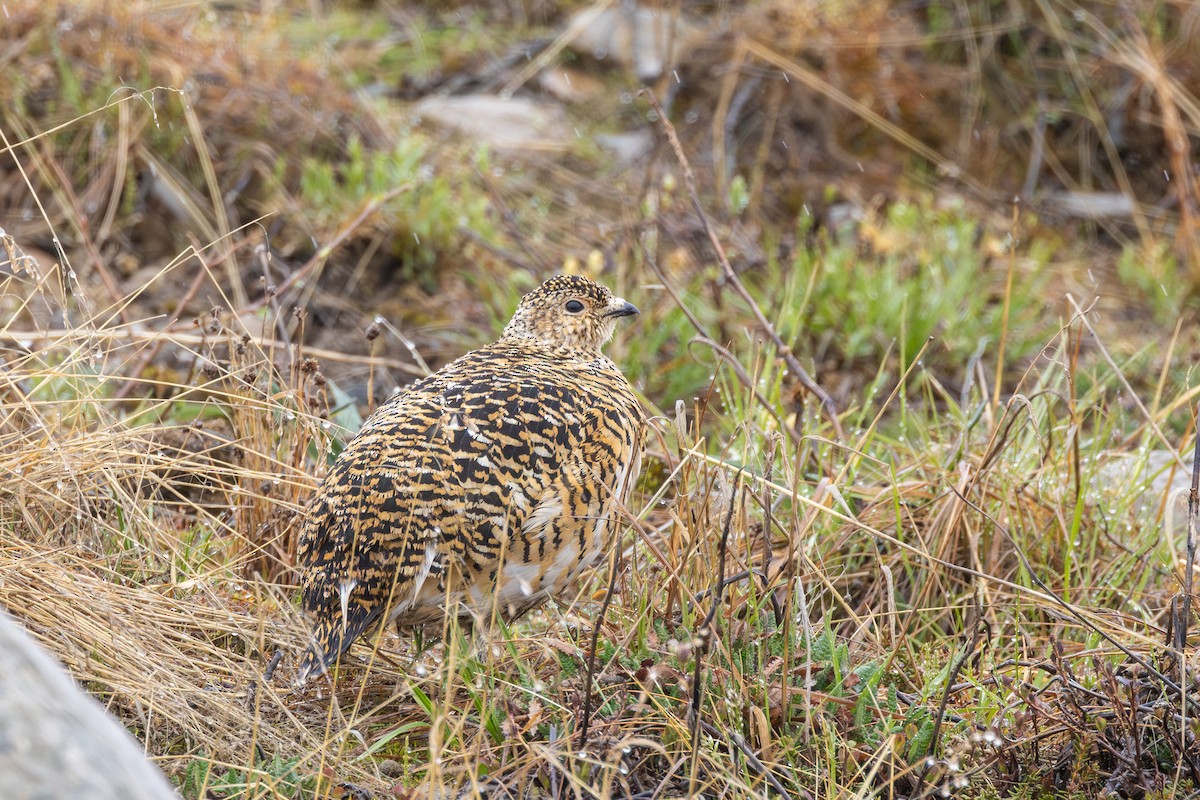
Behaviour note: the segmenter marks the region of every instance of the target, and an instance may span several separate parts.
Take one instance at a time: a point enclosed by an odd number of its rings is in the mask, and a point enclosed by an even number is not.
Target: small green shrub
[[[486,198],[454,186],[451,179],[437,174],[431,162],[430,141],[420,134],[410,133],[401,137],[392,151],[368,151],[357,138],[349,142],[344,161],[336,162],[313,158],[305,159],[301,168],[299,191],[308,220],[317,230],[334,231],[359,215],[368,204],[378,204],[376,228],[394,232],[391,240],[393,251],[401,263],[402,276],[410,279],[431,278],[430,270],[444,251],[459,252],[459,230],[466,227],[485,239],[491,235]]]

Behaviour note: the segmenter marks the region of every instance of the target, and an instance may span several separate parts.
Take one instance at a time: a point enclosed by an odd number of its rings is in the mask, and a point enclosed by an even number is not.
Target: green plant
[[[376,226],[392,231],[391,245],[401,264],[401,275],[430,281],[431,269],[443,252],[456,252],[460,229],[469,229],[485,239],[491,234],[486,199],[465,185],[455,187],[450,178],[438,174],[432,162],[431,142],[419,133],[409,132],[399,138],[391,151],[366,150],[359,138],[348,142],[344,160],[305,159],[300,166],[299,193],[312,224],[320,230],[335,230],[367,208],[372,208]],[[282,180],[283,163],[278,174]]]
[[[265,800],[284,796],[300,800],[317,797],[316,788],[318,783],[315,777],[306,775],[300,770],[298,759],[275,758],[258,762],[251,770],[220,764],[207,758],[197,758],[189,762],[183,773],[179,788],[185,800],[208,800],[212,798],[243,798],[247,800]]]
[[[846,361],[878,362],[890,353],[904,371],[929,341],[924,361],[940,370],[963,364],[984,347],[994,347],[1005,330],[1003,313],[1009,259],[1018,259],[1019,280],[1013,282],[1007,330],[1009,358],[1021,358],[1053,330],[1036,324],[1040,307],[1038,295],[1045,255],[1036,251],[987,259],[979,243],[986,235],[965,208],[930,209],[919,202],[898,202],[890,204],[881,214],[871,216],[861,225],[860,240],[820,239],[814,245],[797,248],[779,296],[787,301],[776,305],[781,332],[814,341]],[[775,265],[773,275],[784,272]]]
[[[1151,310],[1154,318],[1159,324],[1170,324],[1175,321],[1186,304],[1194,299],[1188,274],[1180,268],[1176,255],[1168,241],[1164,239],[1155,239],[1148,242],[1131,242],[1124,245],[1117,260],[1117,273],[1122,282],[1138,291],[1140,297]]]

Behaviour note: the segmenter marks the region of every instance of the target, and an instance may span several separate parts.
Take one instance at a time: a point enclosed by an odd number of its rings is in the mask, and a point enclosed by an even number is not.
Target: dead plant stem
[[[1173,454],[1178,462],[1183,466],[1183,461],[1163,432],[1154,416],[1149,411],[1127,380],[1101,339],[1092,326],[1087,314],[1079,305],[1072,295],[1068,294],[1066,296],[1075,313],[1089,332],[1098,350],[1107,363],[1122,386],[1144,417],[1156,437],[1165,449]]]
[[[1149,661],[1103,630],[1095,623],[1089,620],[1081,609],[1053,592],[1040,577],[1016,539],[1009,529],[986,511],[955,489],[951,489],[960,500],[988,520],[1005,535],[1029,576],[1030,580],[1041,589],[1045,596],[1068,612],[1070,616],[1119,650],[1131,661],[1137,664],[1169,690],[1181,698],[1184,707],[1196,701],[1189,697],[1178,683],[1158,669]],[[1199,703],[1196,711],[1200,712]]]
[[[596,619],[593,623],[586,670],[584,679],[579,740],[580,750],[586,749],[592,713],[592,692],[600,631],[615,592],[621,548],[614,546],[608,585],[602,605]]]
[[[1186,720],[1188,707],[1186,692],[1191,683],[1186,676],[1187,665],[1186,654],[1187,635],[1191,620],[1191,610],[1194,587],[1197,517],[1200,512],[1200,425],[1197,425],[1192,468],[1192,475],[1188,499],[1187,524],[1187,556],[1184,579],[1184,595],[1182,599],[1182,612],[1176,624],[1177,640],[1176,653],[1180,682],[1184,688],[1185,696],[1180,708],[1185,720],[1180,726],[1181,750],[1186,752],[1186,733],[1189,729]],[[1198,405],[1196,419],[1200,420],[1200,405]]]
[[[694,175],[676,131],[664,109],[650,90],[644,88],[640,93],[646,96],[654,109],[670,143],[682,171],[692,204],[705,231],[721,266],[724,277],[753,314],[762,333],[770,339],[790,371],[805,388],[818,398],[822,409],[831,423],[839,440],[845,438],[834,402],[827,392],[812,379],[801,365],[789,346],[782,341],[775,328],[767,319],[733,268],[700,200]]]
[[[699,737],[701,726],[701,705],[703,694],[703,658],[714,638],[712,625],[721,606],[724,592],[725,561],[733,517],[738,504],[738,491],[741,487],[741,469],[735,476],[730,492],[729,504],[719,543],[717,562],[717,576],[710,609],[706,617],[697,630],[699,643],[694,647],[695,662],[692,685],[690,714],[691,732],[691,761],[689,779],[689,796],[694,797],[698,794],[699,749]]]
[[[1001,329],[998,345],[992,404],[998,408],[1003,377],[1005,352],[1008,335],[1013,284],[1013,279],[1015,271],[1017,232],[1019,209],[1018,201],[1013,202],[1008,252],[1008,263],[1001,321]]]

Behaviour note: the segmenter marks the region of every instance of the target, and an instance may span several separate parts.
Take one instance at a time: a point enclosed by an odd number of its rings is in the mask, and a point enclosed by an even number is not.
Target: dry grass
[[[301,633],[285,589],[257,578],[283,573],[289,565],[279,560],[300,502],[311,486],[305,452],[312,443],[330,441],[314,412],[320,399],[303,394],[313,376],[298,370],[289,390],[267,353],[224,331],[210,334],[194,349],[163,338],[128,343],[121,326],[105,327],[89,319],[77,327],[49,333],[8,329],[7,399],[0,472],[6,476],[0,504],[0,524],[7,533],[1,557],[0,603],[18,615],[86,684],[111,700],[112,707],[160,754],[201,752],[235,763],[256,746],[275,753],[307,740],[314,749],[319,741],[284,708],[262,672],[276,648],[295,648]],[[151,349],[161,356],[193,360],[193,382],[179,385],[127,374]],[[126,381],[137,383],[136,399],[119,399]],[[54,299],[36,291],[25,299],[50,304]]]
[[[681,138],[698,167],[705,226],[676,181],[680,163],[664,156],[637,177],[589,171],[582,153],[504,179],[478,174],[503,234],[459,244],[473,268],[398,267],[405,288],[376,294],[394,261],[397,187],[340,194],[374,152],[405,160],[362,97],[330,89],[318,64],[300,54],[263,58],[290,28],[265,14],[230,38],[226,17],[209,29],[195,10],[83,12],[51,31],[35,3],[4,21],[28,84],[0,89],[0,129],[9,139],[5,209],[31,213],[5,231],[0,301],[0,605],[10,610],[139,736],[188,797],[324,797],[361,787],[402,797],[892,796],[1184,796],[1200,783],[1195,684],[1183,590],[1191,587],[1187,534],[1170,520],[1164,477],[1188,471],[1195,339],[1185,316],[1152,328],[1164,308],[1187,308],[1189,279],[1163,285],[1171,306],[1137,294],[1173,278],[1171,254],[1194,259],[1196,110],[1194,8],[1175,3],[1077,16],[1053,4],[989,6],[997,18],[898,19],[873,2],[856,11],[858,24],[890,33],[879,42],[791,37],[792,3],[767,3],[711,48],[720,79],[685,81],[672,115],[710,108]],[[572,597],[511,627],[474,635],[447,628],[431,641],[388,633],[354,648],[333,684],[290,685],[305,631],[292,595],[296,525],[310,489],[357,420],[358,399],[376,403],[398,382],[484,338],[528,278],[496,265],[511,255],[539,271],[583,243],[598,248],[586,265],[643,307],[642,326],[611,347],[654,411],[645,480],[626,511],[619,548]],[[1114,188],[1137,199],[1130,226],[1107,225],[1117,239],[1137,233],[1146,279],[1081,309],[1092,262],[1116,260],[1005,206],[999,218],[977,200],[1039,184],[1044,166],[1062,189]],[[865,199],[913,157],[936,169],[903,179],[974,198],[970,205],[918,200],[879,207]],[[1164,189],[1122,165],[1111,134],[1092,138],[1120,114],[1137,121],[1137,147],[1181,178]],[[308,209],[298,166],[309,149],[336,163],[320,209]],[[543,182],[591,200],[539,222],[524,206]],[[1023,52],[1054,79],[996,85],[989,52],[1013,74]],[[799,384],[795,359],[837,398],[841,431]],[[820,197],[817,223],[799,232],[772,227],[774,215],[795,220],[795,197]],[[819,208],[862,197],[859,227],[836,230]],[[363,335],[378,303],[418,337]],[[970,134],[999,101],[1035,113]],[[113,75],[174,90],[109,96]],[[1057,81],[1066,118],[1046,126],[1045,87]],[[91,65],[90,30],[107,42],[115,66]],[[881,102],[861,87],[886,72],[896,92]],[[1108,106],[1122,73],[1147,89]],[[444,216],[479,199],[449,194],[429,213]],[[857,308],[875,316],[872,332],[843,329]],[[918,337],[910,301],[940,319]],[[915,55],[941,49],[950,63],[923,71]],[[800,141],[829,171],[798,169]],[[722,273],[708,269],[711,241],[729,251]],[[1044,39],[1030,27],[1035,14],[1061,23]],[[1017,170],[1008,149],[1040,154]],[[152,173],[151,202],[133,189]],[[739,174],[746,204],[728,202]],[[950,316],[980,297],[979,315]],[[946,280],[918,282],[931,263]],[[800,185],[771,179],[782,164]],[[838,162],[867,160],[863,177]],[[955,287],[955,264],[975,270]],[[139,60],[142,39],[161,42]]]
[[[240,317],[214,314],[202,321],[198,342],[130,338],[88,323],[52,336],[8,331],[25,352],[8,360],[0,525],[11,534],[0,553],[0,603],[11,610],[127,723],[192,794],[208,786],[270,799],[319,782],[507,796],[652,796],[701,792],[746,797],[807,787],[886,787],[901,795],[970,780],[976,788],[1022,781],[1023,770],[1048,770],[1064,789],[1100,779],[1126,791],[1164,784],[1125,749],[1171,750],[1181,674],[1164,637],[1172,607],[1170,571],[1180,558],[1169,539],[1158,541],[1142,487],[1094,488],[1107,431],[1121,428],[1102,398],[1122,378],[1103,364],[1085,367],[1093,388],[1079,396],[1067,358],[1088,330],[1081,320],[1064,327],[1004,407],[981,380],[960,405],[914,362],[895,390],[859,412],[843,446],[815,418],[794,439],[777,410],[786,381],[771,348],[757,344],[717,377],[710,400],[657,418],[651,438],[649,480],[633,505],[606,612],[598,616],[605,585],[597,579],[574,601],[481,640],[449,630],[424,654],[390,634],[359,649],[334,684],[294,691],[289,682],[304,633],[288,589],[296,515],[330,444],[328,388],[299,345],[275,349],[272,338],[224,327]],[[190,383],[152,384],[157,399],[117,399],[125,367],[158,344],[196,362]],[[600,625],[589,738],[578,742],[592,624]],[[1145,418],[1144,442],[1155,445],[1187,406],[1175,402]],[[1112,754],[1097,773],[1070,754],[1082,746]],[[1169,709],[1161,731],[1151,725],[1151,707]],[[1196,757],[1189,743],[1176,763]]]

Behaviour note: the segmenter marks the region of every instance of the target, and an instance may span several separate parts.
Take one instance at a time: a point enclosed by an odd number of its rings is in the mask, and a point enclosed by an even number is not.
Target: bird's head
[[[555,350],[572,350],[598,354],[611,336],[618,318],[638,314],[638,309],[606,288],[585,277],[573,276],[557,276],[546,281],[533,291],[522,298],[511,320],[504,330],[502,340],[531,342]]]

